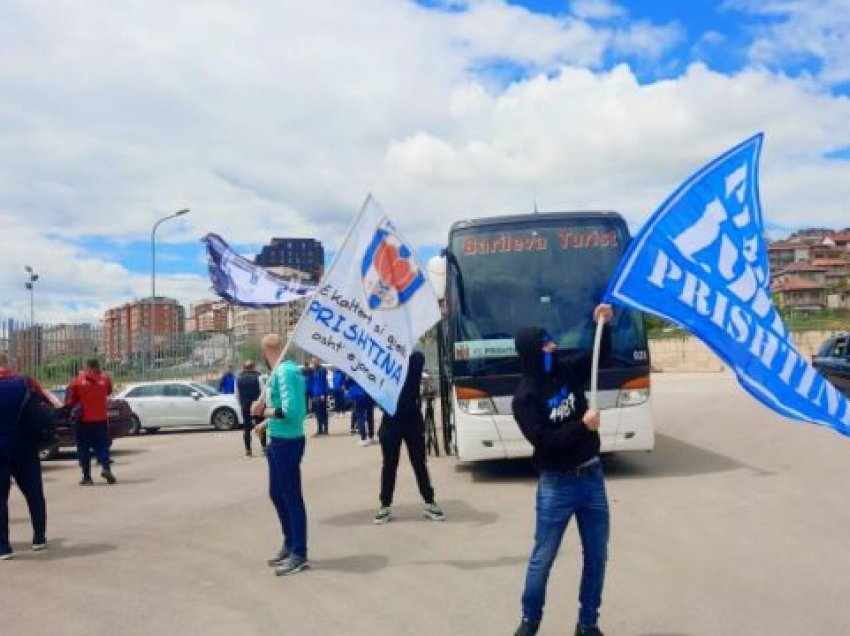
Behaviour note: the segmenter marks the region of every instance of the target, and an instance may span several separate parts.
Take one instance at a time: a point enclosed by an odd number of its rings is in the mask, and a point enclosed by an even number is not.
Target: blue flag
[[[758,134],[722,155],[690,177],[657,210],[630,244],[606,293],[606,299],[666,318],[686,328],[714,351],[734,371],[741,385],[764,405],[789,418],[822,424],[850,437],[850,402],[795,349],[783,322],[772,301],[769,270],[758,186],[758,163],[764,135]]]
[[[311,295],[315,292],[315,286],[306,285],[297,279],[287,280],[274,274],[236,254],[222,238],[216,234],[208,234],[202,239],[207,249],[208,270],[213,289],[219,296],[232,304],[258,308],[280,306]]]

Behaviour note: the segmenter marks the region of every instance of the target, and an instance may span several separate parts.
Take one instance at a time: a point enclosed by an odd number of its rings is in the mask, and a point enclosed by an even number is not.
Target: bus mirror
[[[445,299],[446,281],[446,260],[445,256],[435,256],[428,260],[427,269],[428,275],[439,301]]]

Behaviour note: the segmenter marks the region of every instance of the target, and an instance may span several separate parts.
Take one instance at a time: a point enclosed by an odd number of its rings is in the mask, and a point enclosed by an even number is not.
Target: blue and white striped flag
[[[733,369],[741,385],[754,397],[778,413],[794,419],[822,424],[850,437],[850,402],[795,349],[771,296],[769,270],[758,187],[758,161],[764,135],[758,134],[720,156],[689,178],[662,204],[632,241],[606,293],[606,299],[672,320],[696,335]]]
[[[260,308],[284,305],[311,295],[315,292],[315,286],[306,285],[297,279],[287,280],[272,273],[235,253],[221,237],[216,234],[208,234],[201,240],[205,243],[207,251],[209,276],[214,290],[218,295],[232,304]]]

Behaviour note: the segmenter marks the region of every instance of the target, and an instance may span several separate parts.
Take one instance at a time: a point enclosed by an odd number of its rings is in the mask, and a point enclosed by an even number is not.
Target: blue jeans
[[[597,625],[604,581],[609,533],[609,511],[601,464],[597,462],[580,476],[557,472],[541,471],[537,494],[536,526],[533,552],[529,562],[522,600],[523,618],[528,621],[539,622],[542,618],[549,575],[571,517],[575,514],[583,548],[583,569],[579,596],[580,608],[578,624],[585,627],[592,627]]]
[[[280,522],[284,540],[283,549],[303,558],[307,558],[307,525],[306,510],[302,493],[300,465],[305,449],[305,441],[304,437],[289,439],[270,437],[267,449],[267,459],[269,467],[269,493],[276,510]]]

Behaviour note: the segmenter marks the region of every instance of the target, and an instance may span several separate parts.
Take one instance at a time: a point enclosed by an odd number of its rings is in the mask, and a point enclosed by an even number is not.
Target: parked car
[[[108,431],[110,441],[120,437],[138,434],[139,430],[137,424],[134,420],[129,404],[124,400],[116,398],[110,398],[107,403]],[[76,447],[76,430],[71,424],[67,415],[61,414],[57,422],[57,439],[55,444],[40,451],[40,456],[44,461],[56,457],[62,448]],[[59,387],[51,391],[59,401],[64,403],[67,391],[66,387]]]
[[[850,334],[844,334],[825,340],[813,361],[814,366],[837,388],[850,398]]]
[[[134,384],[129,386],[117,396],[129,404],[134,419],[139,429],[148,432],[155,432],[163,428],[194,427],[212,427],[218,430],[227,430],[237,428],[242,423],[239,405],[234,395],[224,394],[209,386],[198,382],[180,381],[159,381]]]

